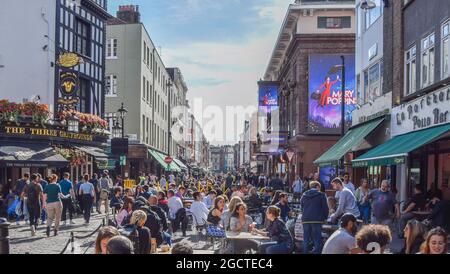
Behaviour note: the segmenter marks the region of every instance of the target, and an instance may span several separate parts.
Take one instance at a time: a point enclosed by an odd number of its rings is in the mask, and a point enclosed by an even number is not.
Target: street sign
[[[289,162],[291,162],[293,157],[295,154],[295,152],[291,150],[287,150],[286,153],[286,154],[288,158]]]
[[[164,159],[164,162],[169,165],[172,163],[173,159],[172,157],[168,156]]]
[[[120,166],[125,166],[126,164],[126,156],[120,156]]]

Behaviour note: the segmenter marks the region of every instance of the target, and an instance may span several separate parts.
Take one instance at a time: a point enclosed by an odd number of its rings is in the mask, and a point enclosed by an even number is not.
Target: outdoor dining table
[[[252,240],[259,241],[261,245],[261,241],[266,241],[270,240],[270,237],[264,236],[258,234],[254,234],[247,232],[237,232],[227,231],[226,234],[226,239],[232,241],[248,240]],[[234,255],[235,251],[235,250],[233,250],[233,253]],[[233,249],[235,248],[234,244],[233,246]]]
[[[264,236],[258,234],[254,234],[247,232],[237,232],[227,231],[226,234],[227,239],[232,240],[248,240],[246,239],[262,241],[270,240],[270,237]]]

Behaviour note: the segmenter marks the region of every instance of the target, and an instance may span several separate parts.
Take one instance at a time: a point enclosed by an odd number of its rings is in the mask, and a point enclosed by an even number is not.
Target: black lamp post
[[[116,120],[113,122],[112,133],[113,138],[120,138],[122,137],[123,133],[122,127],[120,125],[118,120]]]
[[[126,116],[128,113],[127,109],[124,108],[124,104],[122,101],[121,108],[118,110],[119,116],[121,119],[122,134],[122,138],[126,137],[125,136],[125,133],[124,120]]]

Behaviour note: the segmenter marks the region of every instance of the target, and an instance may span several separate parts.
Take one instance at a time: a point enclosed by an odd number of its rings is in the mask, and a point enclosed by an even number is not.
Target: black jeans
[[[27,207],[29,214],[29,218],[30,226],[34,226],[37,227],[40,218],[41,212],[41,207],[40,203],[27,203]]]
[[[73,207],[71,198],[63,198],[62,201],[63,206],[61,218],[61,221],[66,221],[67,215],[67,210],[69,213],[69,219],[72,220],[73,218]]]
[[[83,208],[84,218],[87,223],[89,223],[90,218],[91,214],[91,211],[93,203],[93,197],[89,194],[83,194],[82,196],[82,200]]]
[[[188,224],[188,220],[185,208],[180,208],[176,213],[175,220],[172,221],[172,226],[173,232],[176,232],[179,228],[181,222],[181,227],[183,234],[185,234],[187,229]]]

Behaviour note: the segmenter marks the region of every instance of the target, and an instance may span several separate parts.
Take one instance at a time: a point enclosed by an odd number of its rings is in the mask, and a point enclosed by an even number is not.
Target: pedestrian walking
[[[89,181],[89,175],[85,174],[83,178],[83,182],[80,187],[79,192],[79,194],[82,198],[83,206],[83,213],[85,221],[85,225],[88,225],[90,220],[92,206],[95,201],[95,193],[94,186]]]
[[[332,181],[332,185],[335,191],[339,191],[338,202],[338,207],[335,213],[330,216],[329,221],[333,223],[337,223],[338,219],[342,216],[347,213],[353,214],[356,218],[360,218],[360,213],[356,202],[356,198],[349,188],[344,187],[343,182],[340,178],[336,178]]]
[[[105,213],[108,214],[109,212],[109,196],[113,185],[111,180],[109,176],[109,173],[107,170],[103,171],[102,178],[100,178],[99,183],[99,190],[100,194],[99,199],[100,199],[99,206],[99,211],[102,204],[104,204],[105,209]]]
[[[47,237],[49,237],[51,228],[53,222],[55,222],[54,231],[55,236],[58,234],[60,223],[63,205],[61,200],[65,197],[62,193],[61,186],[57,184],[58,176],[52,173],[50,183],[46,186],[44,190],[44,194],[45,202],[44,207],[47,213],[48,217],[47,223],[46,232]]]
[[[47,181],[43,179],[41,174],[37,173],[37,180],[38,182],[41,186],[44,191],[45,189],[48,184],[48,182]],[[47,215],[46,210],[42,210],[41,215],[41,225],[44,225],[46,222]]]
[[[31,230],[31,236],[35,236],[36,231],[41,213],[42,205],[44,200],[42,187],[37,181],[37,175],[33,173],[30,177],[30,183],[24,187],[23,194],[23,199],[26,203],[29,214],[29,223]]]
[[[62,208],[61,222],[62,220],[64,226],[68,224],[66,222],[67,218],[67,212],[69,215],[70,225],[75,224],[73,221],[73,217],[74,209],[72,199],[74,199],[75,195],[72,182],[70,180],[70,174],[68,173],[64,173],[63,178],[59,183],[59,185],[61,189],[61,191],[64,196],[62,199],[63,209]]]

